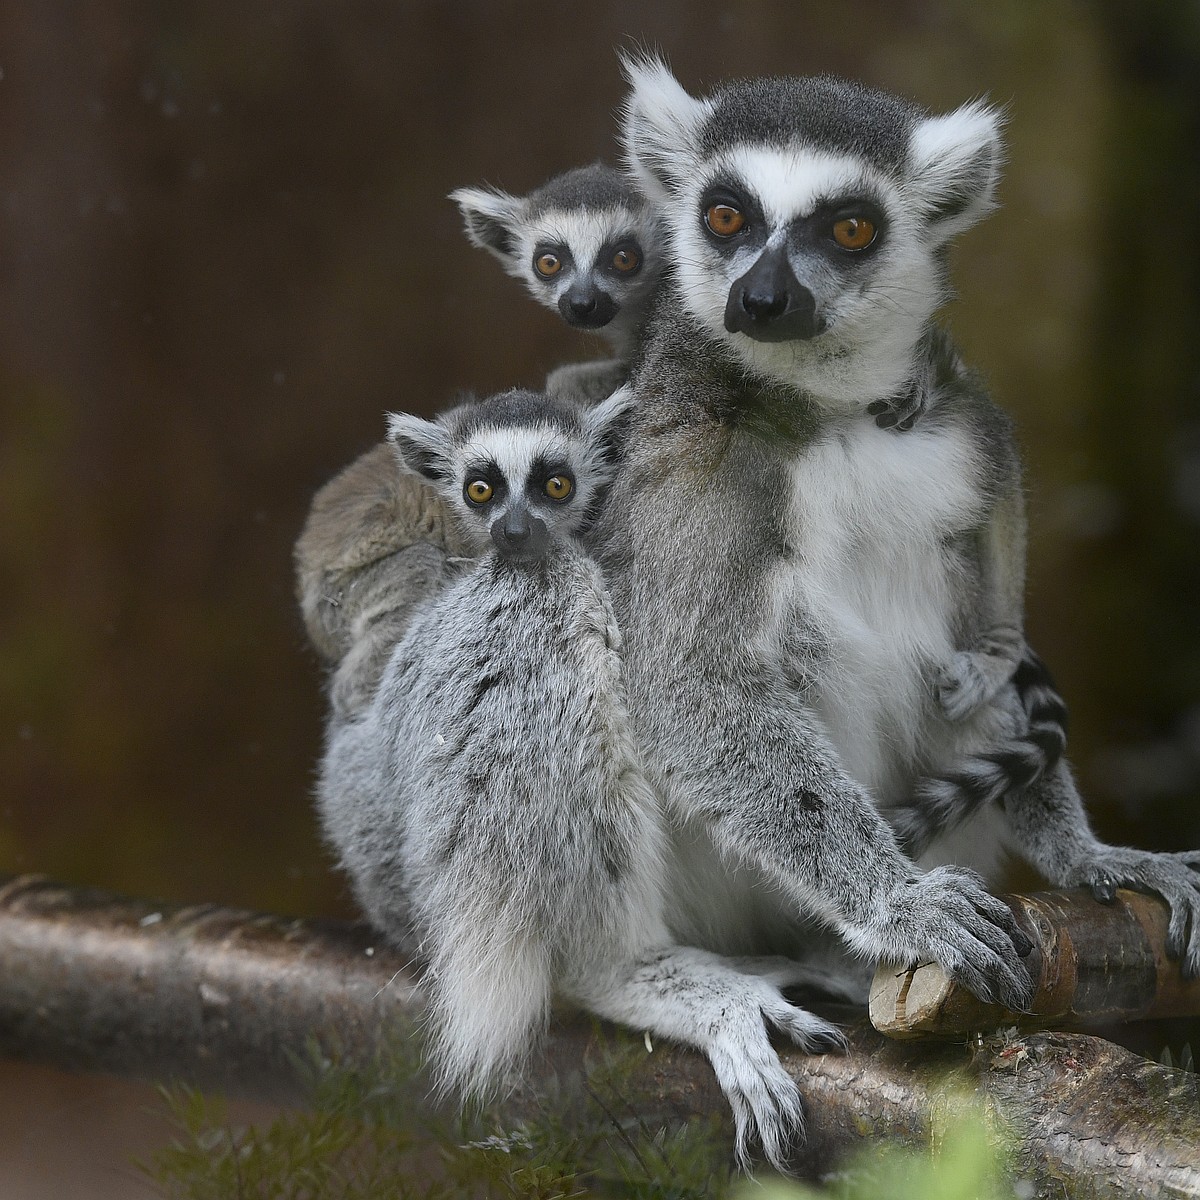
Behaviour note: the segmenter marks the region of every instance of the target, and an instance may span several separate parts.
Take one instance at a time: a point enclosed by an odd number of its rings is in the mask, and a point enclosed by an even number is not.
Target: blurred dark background
[[[839,72],[947,109],[981,93],[1009,106],[1009,164],[999,212],[964,238],[954,264],[959,296],[946,315],[966,354],[1017,418],[1027,457],[1032,526],[1028,629],[1073,706],[1072,754],[1100,830],[1108,839],[1170,849],[1200,846],[1200,375],[1200,7],[1190,1],[864,0],[850,8],[796,1],[553,3],[211,0],[25,5],[0,5],[0,844],[0,873],[32,871],[122,891],[291,912],[350,914],[347,891],[319,843],[309,801],[322,719],[321,676],[294,607],[290,553],[314,489],[382,434],[385,408],[434,409],[461,387],[483,390],[539,381],[550,364],[595,353],[462,237],[449,189],[484,181],[522,192],[564,167],[615,154],[613,114],[623,91],[613,47],[637,41],[659,45],[693,91],[736,74]]]

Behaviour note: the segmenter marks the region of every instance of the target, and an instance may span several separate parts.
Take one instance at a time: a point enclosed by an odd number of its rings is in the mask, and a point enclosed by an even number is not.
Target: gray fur
[[[590,500],[607,482],[614,433],[625,416],[623,402],[610,402],[581,415],[530,393],[514,393],[452,411],[433,423],[395,415],[391,422],[402,463],[435,481],[479,557],[418,611],[392,655],[371,705],[360,717],[333,724],[318,791],[322,821],[370,921],[424,963],[432,1045],[443,1086],[471,1094],[489,1090],[522,1066],[557,994],[575,1000],[593,1013],[696,1046],[707,1054],[734,1110],[740,1154],[753,1132],[778,1166],[801,1117],[798,1095],[768,1039],[772,1028],[807,1050],[837,1049],[843,1042],[836,1029],[785,1000],[781,988],[830,981],[804,965],[776,958],[737,961],[677,943],[665,917],[667,817],[648,781],[626,709],[621,638],[599,569],[578,541]],[[537,510],[549,526],[548,540],[537,557],[515,558],[488,546],[486,529],[535,492],[518,478],[530,463],[546,460],[573,474],[578,494],[573,503]],[[462,497],[483,452],[495,469],[495,510],[470,507]]]
[[[827,75],[812,77],[761,77],[723,83],[714,93],[711,114],[699,133],[702,153],[709,156],[735,142],[789,145],[800,139],[814,148],[865,160],[898,175],[908,159],[910,135],[918,119],[928,114],[906,100],[859,83]]]
[[[1018,461],[1009,424],[931,324],[945,293],[944,247],[991,206],[999,152],[994,115],[976,105],[944,119],[914,113],[904,158],[867,146],[851,165],[891,217],[894,253],[867,272],[820,275],[830,324],[811,339],[766,345],[722,327],[729,260],[696,245],[696,187],[735,165],[751,188],[768,152],[813,148],[812,134],[787,141],[771,108],[778,82],[745,88],[723,142],[715,100],[689,98],[660,64],[634,64],[625,133],[631,164],[667,226],[677,271],[662,290],[613,413],[631,404],[633,424],[597,523],[557,531],[536,566],[502,562],[476,531],[462,531],[480,559],[421,606],[365,713],[333,718],[319,796],[323,820],[370,918],[430,963],[431,1010],[446,1079],[471,1089],[520,1060],[557,990],[600,1014],[704,1049],[734,1107],[740,1142],[753,1130],[776,1162],[801,1116],[798,1096],[765,1036],[770,1025],[810,1048],[834,1044],[835,1032],[778,995],[786,981],[812,982],[814,968],[770,957],[828,950],[827,930],[864,959],[936,960],[976,993],[1020,1008],[1031,991],[1014,917],[971,872],[950,864],[922,872],[900,849],[885,817],[919,801],[924,779],[990,778],[1004,810],[989,796],[971,810],[968,834],[989,820],[1056,884],[1085,883],[1102,895],[1120,883],[1162,893],[1172,906],[1171,947],[1197,966],[1196,857],[1104,848],[1092,835],[1067,767],[1039,742],[1029,695],[1003,676],[1021,624],[1019,575],[1024,551]],[[908,395],[920,421],[903,439],[877,427],[878,404]],[[925,863],[962,861],[950,839],[964,790],[954,795]],[[1014,791],[1007,758],[1034,744],[1036,778]],[[487,1009],[479,1003],[478,963],[487,968]],[[462,484],[448,469],[427,478]],[[563,869],[566,841],[578,870]]]
[[[543,218],[548,212],[587,209],[600,211],[622,209],[635,214],[644,202],[639,192],[623,174],[603,162],[596,162],[560,173],[529,193],[525,200],[527,216],[532,219]]]

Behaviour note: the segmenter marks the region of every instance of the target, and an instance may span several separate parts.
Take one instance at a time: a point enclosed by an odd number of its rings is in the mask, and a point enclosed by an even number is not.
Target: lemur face
[[[630,165],[660,210],[684,305],[710,332],[761,373],[818,393],[848,382],[855,393],[888,387],[888,374],[906,370],[912,348],[945,295],[944,249],[949,239],[991,208],[999,154],[997,114],[973,104],[945,117],[930,117],[905,100],[830,77],[763,79],[731,84],[703,101],[686,94],[661,63],[647,59],[624,64],[633,89],[626,105],[623,135]]]
[[[938,293],[938,266],[932,255],[920,253],[920,236],[895,184],[863,161],[797,146],[781,147],[743,144],[704,159],[696,178],[682,187],[670,219],[679,277],[690,309],[717,333],[764,343],[810,341],[827,335],[842,344],[867,338],[881,316],[894,320],[898,309],[928,315]]]
[[[556,309],[566,322],[576,328],[599,330],[640,295],[650,271],[643,274],[645,252],[638,214],[622,207],[599,210],[548,210],[522,230],[515,256],[527,264],[525,281],[534,297],[547,307]]]
[[[563,173],[523,198],[485,189],[463,188],[451,194],[463,213],[470,240],[499,258],[507,272],[522,280],[536,300],[556,312],[571,326],[588,330],[608,329],[622,337],[639,326],[661,265],[656,221],[650,208],[629,181],[611,167],[595,164]]]
[[[537,425],[481,428],[457,457],[454,482],[459,484],[459,503],[463,524],[472,531],[472,540],[480,543],[485,530],[496,550],[506,559],[525,560],[544,557],[553,536],[573,537],[584,509],[580,507],[580,447],[560,429]]]
[[[389,416],[389,431],[403,467],[432,480],[477,553],[496,552],[514,564],[541,561],[559,539],[577,537],[592,518],[610,479],[613,444],[628,408],[620,396],[584,412],[538,393],[516,391],[456,407],[430,422],[404,413]]]

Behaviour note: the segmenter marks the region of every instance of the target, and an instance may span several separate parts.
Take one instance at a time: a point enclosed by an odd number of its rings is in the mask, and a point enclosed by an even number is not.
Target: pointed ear
[[[449,198],[457,204],[463,216],[467,236],[474,245],[493,254],[510,269],[514,264],[519,242],[516,231],[518,222],[524,216],[525,200],[500,190],[468,187],[457,189],[449,194]]]
[[[620,387],[608,397],[586,411],[584,418],[587,438],[590,444],[603,446],[607,454],[625,441],[635,408],[634,392],[627,384]]]
[[[387,417],[389,441],[393,444],[402,468],[436,482],[448,478],[451,470],[450,444],[447,432],[441,424],[406,413],[389,413]]]
[[[678,188],[697,160],[697,136],[701,123],[711,110],[709,102],[695,99],[682,88],[661,58],[650,54],[620,54],[622,70],[631,88],[621,113],[621,137],[626,163],[650,199],[662,199]]]
[[[995,193],[1003,160],[1001,133],[1003,113],[977,100],[945,115],[926,119],[917,125],[910,139],[911,178],[918,198],[925,207],[936,244],[942,244],[977,222],[995,207]]]

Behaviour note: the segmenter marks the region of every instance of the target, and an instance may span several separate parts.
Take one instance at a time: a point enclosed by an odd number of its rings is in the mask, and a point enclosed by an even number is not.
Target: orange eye
[[[728,204],[717,203],[710,206],[704,214],[704,220],[707,227],[714,235],[724,238],[733,236],[745,226],[745,217],[741,211]]]
[[[566,500],[573,492],[574,488],[573,481],[569,475],[563,474],[558,474],[547,479],[543,485],[543,489],[546,495],[553,500],[560,501]]]
[[[641,255],[635,247],[625,247],[616,252],[612,260],[612,265],[618,272],[629,273],[637,269],[641,263]]]
[[[464,488],[464,495],[468,502],[474,505],[481,506],[489,502],[495,493],[491,484],[486,479],[476,479],[468,482]]]
[[[877,229],[873,222],[864,217],[849,217],[836,221],[832,230],[834,239],[838,245],[847,250],[863,250],[873,243],[877,235]]]
[[[546,252],[535,258],[535,268],[541,276],[548,278],[554,276],[562,269],[561,259],[555,254],[551,252]]]

